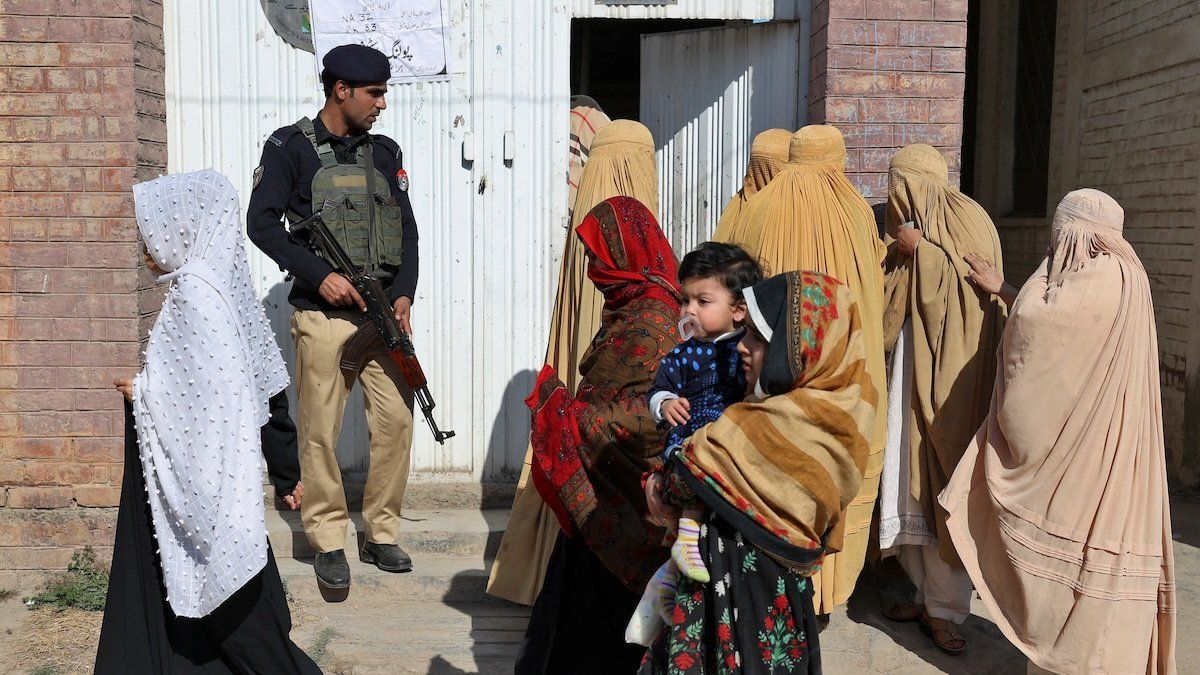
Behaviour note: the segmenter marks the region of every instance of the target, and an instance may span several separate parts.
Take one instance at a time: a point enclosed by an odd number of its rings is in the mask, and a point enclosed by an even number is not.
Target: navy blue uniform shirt
[[[322,299],[316,290],[332,270],[331,266],[310,250],[304,241],[288,232],[283,222],[284,215],[290,210],[304,218],[312,214],[312,181],[320,167],[320,161],[313,146],[294,124],[274,132],[264,146],[259,171],[247,211],[247,229],[250,240],[283,269],[296,277],[288,300],[297,309],[337,309]],[[318,144],[329,138],[339,164],[356,164],[358,146],[369,139],[374,143],[373,164],[386,179],[390,190],[402,212],[403,222],[403,254],[401,264],[388,290],[389,298],[393,303],[399,297],[414,299],[418,275],[418,230],[407,191],[400,189],[396,173],[402,169],[402,154],[398,145],[386,136],[366,134],[349,137],[333,136],[317,114],[312,117]]]

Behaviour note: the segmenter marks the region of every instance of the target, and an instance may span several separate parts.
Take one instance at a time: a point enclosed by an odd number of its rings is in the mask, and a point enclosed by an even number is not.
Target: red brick
[[[9,438],[4,441],[2,452],[4,456],[13,459],[30,459],[37,460],[69,458],[72,449],[69,438]],[[26,394],[43,392],[20,392]]]
[[[831,96],[890,96],[932,98],[961,98],[964,84],[964,75],[955,73],[865,73],[849,71],[829,71],[828,76],[828,91]]]
[[[0,16],[0,41],[11,42],[47,42],[52,41],[48,34],[48,19],[43,16]]]
[[[2,547],[0,551],[0,569],[13,570],[50,570],[65,569],[69,563],[74,553],[73,549],[65,548]]]
[[[132,0],[0,0],[0,13],[16,15],[90,17],[94,16],[129,17],[131,10]]]
[[[60,103],[56,94],[19,93],[21,94],[0,94],[0,115],[27,116],[39,116],[51,111],[58,111]]]
[[[935,0],[934,13],[934,18],[941,21],[958,21],[965,22],[968,18],[968,4],[967,0]]]
[[[863,98],[861,102],[861,120],[866,123],[917,122],[923,122],[927,121],[929,102],[923,99],[881,98]]]
[[[931,70],[938,72],[965,72],[966,66],[966,49],[934,49],[932,52],[932,65]]]
[[[102,143],[84,143],[66,144],[67,158],[75,165],[110,166],[133,166],[135,155],[137,150],[136,143],[130,142],[117,143],[109,142]]]
[[[61,317],[130,318],[136,316],[137,302],[135,298],[124,295],[94,295],[81,297],[68,294],[52,294],[17,298],[15,311],[19,317]]]
[[[70,410],[73,408],[74,396],[73,392],[67,391],[43,390],[39,391],[0,391],[0,411],[11,412],[32,412]],[[44,439],[31,438],[26,440],[39,442]],[[39,456],[61,456],[54,454],[44,454]]]
[[[62,508],[70,505],[73,497],[73,489],[65,487],[14,487],[8,489],[8,508],[28,508],[43,509]]]
[[[111,507],[118,506],[120,501],[120,487],[108,486],[89,486],[75,486],[75,493],[76,503],[82,507]]]
[[[830,0],[827,4],[828,14],[828,18],[846,18],[861,19],[867,16],[865,8],[866,4],[866,0]],[[813,16],[814,20],[818,17]]]
[[[865,198],[869,200],[885,199],[887,196],[887,173],[860,173],[850,177],[851,181]]]
[[[898,44],[905,46],[945,47],[965,47],[967,33],[965,20],[961,22],[905,22],[900,24]]]
[[[926,72],[930,70],[932,57],[930,49],[919,47],[879,47],[871,49],[866,49],[859,66],[860,69],[875,71],[905,71]]]
[[[859,45],[871,47],[880,46],[893,46],[899,44],[900,24],[896,22],[882,21],[866,21],[831,18],[828,25],[828,42],[829,46],[840,45]]]
[[[73,439],[75,454],[81,461],[94,462],[119,462],[123,457],[124,450],[123,439],[115,437],[105,438],[79,438]],[[112,390],[113,405],[118,405],[120,394]]]
[[[62,215],[66,213],[67,199],[65,195],[51,193],[47,194],[33,193],[12,193],[7,195],[0,195],[0,216],[51,216]]]
[[[864,18],[871,19],[893,19],[913,21],[934,19],[934,0],[867,0]]]
[[[61,62],[66,65],[93,66],[116,66],[127,67],[134,62],[134,52],[132,44],[67,44],[61,46]]]
[[[961,142],[961,124],[903,124],[896,126],[896,132],[895,137],[897,146],[904,146],[915,143],[924,143],[936,146],[958,146]]]
[[[15,191],[49,192],[70,192],[83,190],[85,185],[83,169],[72,167],[38,168],[32,167],[15,167],[13,173],[13,183]]]
[[[46,81],[43,69],[39,68],[19,67],[0,69],[0,91],[11,92],[43,92],[46,87]]]
[[[20,428],[22,434],[31,436],[54,437],[98,437],[112,435],[110,415],[102,411],[61,411],[54,413],[26,413],[21,415]]]
[[[839,127],[843,134],[848,148],[870,148],[893,147],[893,126],[885,124],[855,124],[853,125],[843,125]]]
[[[8,66],[47,66],[58,65],[61,61],[61,51],[58,45],[48,44],[38,44],[9,43],[0,45],[0,62]]]
[[[861,151],[862,155],[861,171],[867,173],[887,172],[890,167],[890,162],[897,149],[889,148],[866,148]]]
[[[928,121],[932,123],[961,123],[963,120],[963,104],[961,100],[950,99],[946,100],[937,100],[929,101],[929,116]]]
[[[857,123],[859,120],[859,102],[853,99],[836,99],[838,100],[829,101],[826,108],[825,122],[836,125]]]

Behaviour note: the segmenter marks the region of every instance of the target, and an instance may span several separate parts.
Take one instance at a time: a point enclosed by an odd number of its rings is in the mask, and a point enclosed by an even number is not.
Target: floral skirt
[[[641,675],[784,674],[821,673],[817,628],[812,608],[812,588],[808,578],[795,574],[743,540],[742,535],[716,514],[710,514],[701,532],[700,546],[712,579],[707,585],[680,576],[672,624],[648,651],[640,670]]]

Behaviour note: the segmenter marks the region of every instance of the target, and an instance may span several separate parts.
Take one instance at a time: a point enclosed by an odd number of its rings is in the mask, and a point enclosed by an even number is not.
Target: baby
[[[762,280],[763,274],[759,264],[742,248],[728,244],[707,242],[686,255],[681,262],[678,275],[683,295],[680,333],[685,340],[661,360],[649,397],[649,408],[655,420],[667,428],[663,457],[664,464],[695,431],[718,418],[726,407],[743,399],[746,384],[737,347],[743,333],[748,311],[741,290]],[[626,635],[629,642],[644,643],[658,631],[653,614],[672,601],[676,575],[680,570],[689,578],[702,583],[709,582],[710,576],[699,549],[700,524],[704,515],[704,506],[692,497],[677,505],[683,507],[669,561],[660,568],[651,581]]]

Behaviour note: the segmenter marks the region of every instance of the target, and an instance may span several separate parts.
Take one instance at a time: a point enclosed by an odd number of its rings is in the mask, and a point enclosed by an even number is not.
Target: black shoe
[[[325,588],[336,590],[349,589],[351,582],[350,569],[345,555],[344,550],[316,553],[314,567],[318,583]]]
[[[402,572],[408,572],[412,570],[412,558],[396,544],[379,544],[367,541],[360,550],[360,560],[365,563],[372,564],[384,571],[397,573]]]

